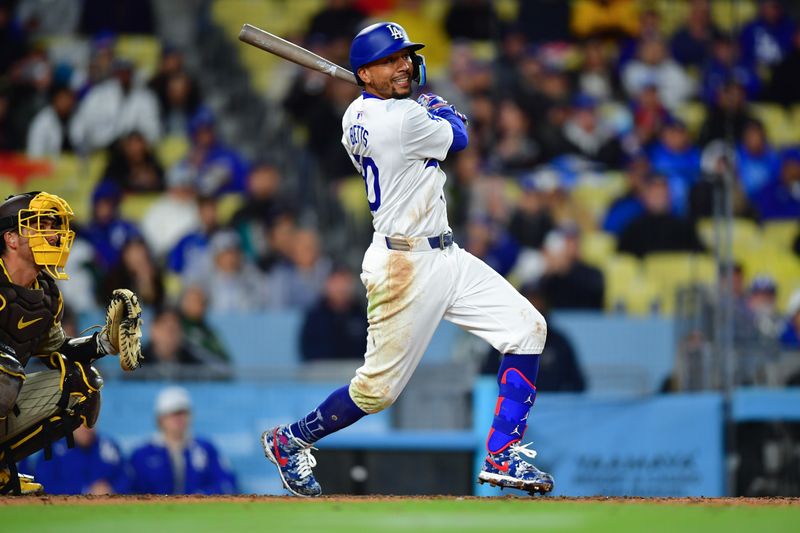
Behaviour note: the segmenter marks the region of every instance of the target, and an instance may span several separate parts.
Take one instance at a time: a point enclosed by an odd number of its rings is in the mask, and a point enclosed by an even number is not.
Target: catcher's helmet
[[[350,64],[359,85],[365,85],[358,75],[359,68],[404,49],[409,49],[414,65],[412,79],[421,85],[425,84],[425,68],[424,57],[415,53],[426,45],[410,41],[405,30],[398,24],[391,22],[380,22],[371,25],[360,31],[353,40],[350,51]]]
[[[70,220],[74,214],[67,202],[58,196],[43,192],[34,191],[8,197],[0,206],[0,236],[9,231],[17,231],[20,235],[29,238],[28,244],[32,252],[35,263],[43,267],[48,274],[55,279],[69,279],[64,270],[75,235],[74,231],[70,230]]]

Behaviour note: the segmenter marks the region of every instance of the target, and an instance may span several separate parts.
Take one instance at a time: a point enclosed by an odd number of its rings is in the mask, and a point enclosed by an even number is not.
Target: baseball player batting
[[[537,454],[521,442],[536,395],[535,381],[546,336],[546,324],[543,316],[498,273],[456,244],[448,224],[443,188],[446,177],[439,164],[450,153],[462,150],[468,145],[466,118],[437,94],[423,94],[416,102],[411,98],[413,82],[424,82],[424,59],[416,52],[425,45],[412,42],[399,24],[383,22],[364,28],[352,41],[349,60],[363,92],[344,113],[342,142],[358,172],[363,176],[375,233],[363,259],[361,279],[367,290],[369,323],[365,361],[349,384],[335,391],[304,419],[264,431],[261,438],[266,457],[275,464],[285,488],[297,496],[319,496],[322,491],[311,470],[317,464],[310,451],[313,443],[393,404],[409,381],[442,317],[487,341],[504,355],[499,372],[499,398],[486,444],[488,453],[477,481],[544,494],[553,489],[553,477],[527,462]]]

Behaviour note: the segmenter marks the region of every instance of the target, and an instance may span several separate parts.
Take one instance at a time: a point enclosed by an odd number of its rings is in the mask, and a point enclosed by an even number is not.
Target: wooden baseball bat
[[[239,40],[302,66],[324,73],[333,77],[357,85],[354,73],[306,49],[250,24],[244,24],[239,35]]]

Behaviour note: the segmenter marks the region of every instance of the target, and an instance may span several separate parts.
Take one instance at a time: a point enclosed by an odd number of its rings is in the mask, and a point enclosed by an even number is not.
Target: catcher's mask
[[[35,263],[40,266],[53,278],[59,280],[69,279],[64,270],[75,235],[70,228],[70,220],[74,214],[67,202],[58,196],[43,192],[36,191],[8,197],[0,206],[0,236],[9,231],[17,231],[19,235],[27,238]]]

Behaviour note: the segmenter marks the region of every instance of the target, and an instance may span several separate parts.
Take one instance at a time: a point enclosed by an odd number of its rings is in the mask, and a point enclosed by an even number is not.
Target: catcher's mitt
[[[103,341],[108,341],[109,346],[113,349],[112,353],[118,353],[121,367],[124,371],[132,371],[139,367],[143,359],[141,351],[141,338],[142,332],[141,309],[136,295],[128,289],[115,289],[112,294],[112,298],[107,309],[105,326],[101,330],[99,335]]]

